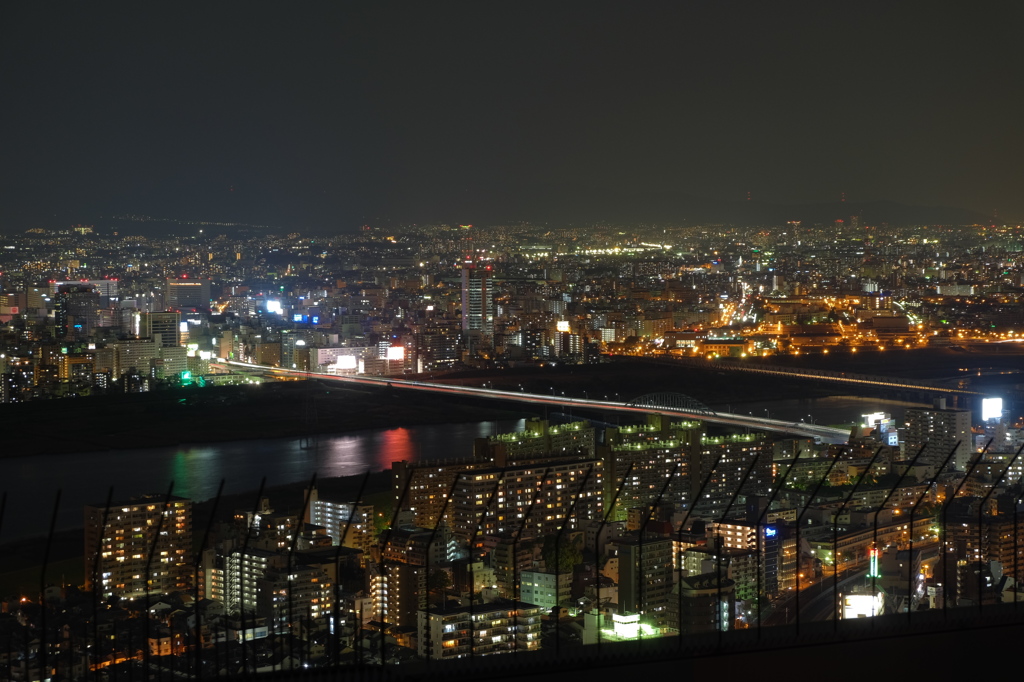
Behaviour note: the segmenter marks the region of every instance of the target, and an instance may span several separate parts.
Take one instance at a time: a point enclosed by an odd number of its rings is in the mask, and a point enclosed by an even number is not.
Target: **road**
[[[846,443],[849,437],[848,430],[802,422],[792,422],[748,415],[690,410],[675,407],[639,406],[630,403],[555,395],[538,394],[481,387],[459,386],[430,382],[356,375],[348,376],[291,370],[242,362],[221,360],[210,365],[215,368],[271,375],[290,375],[353,384],[384,386],[396,389],[421,391],[431,393],[458,395],[497,400],[510,400],[566,408],[585,408],[609,411],[644,414],[654,413],[761,431],[768,431],[814,438],[827,443]]]
[[[899,390],[955,395],[969,397],[980,397],[988,395],[982,392],[900,380],[887,377],[836,371],[809,369],[797,370],[775,365],[729,361],[714,361],[701,358],[675,358],[668,360],[662,358],[661,362],[680,364],[689,364],[717,370],[754,373],[768,376],[798,378]]]
[[[835,600],[834,580],[831,573],[826,570],[826,575],[805,585],[803,580],[799,598],[800,622],[808,622],[832,619],[835,611]],[[763,626],[780,626],[795,621],[797,597],[796,592],[773,605],[772,612],[764,618]],[[867,566],[855,566],[841,572],[838,576],[840,594],[866,575]]]

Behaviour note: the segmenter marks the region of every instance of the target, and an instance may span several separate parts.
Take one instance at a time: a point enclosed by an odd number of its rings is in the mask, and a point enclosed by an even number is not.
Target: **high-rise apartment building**
[[[462,267],[462,328],[465,333],[476,332],[484,337],[492,337],[494,330],[494,307],[492,285],[492,267],[471,261],[465,261]]]
[[[714,512],[725,511],[725,507],[734,495],[760,495],[769,494],[772,483],[773,448],[765,434],[752,433],[713,437],[704,435],[688,470],[692,502]],[[702,498],[698,501],[697,496],[703,486]]]
[[[114,596],[130,599],[188,589],[192,582],[192,502],[186,498],[146,495],[106,507],[102,505],[88,505],[85,509],[85,588],[98,590],[104,598]]]
[[[320,566],[310,564],[301,553],[291,557],[287,551],[273,551],[250,547],[242,551],[236,551],[223,558],[223,579],[217,575],[218,571],[206,571],[208,585],[215,586],[222,582],[223,588],[219,591],[210,591],[209,596],[223,599],[229,614],[263,618],[274,628],[283,628],[305,619],[316,620],[330,614],[333,601],[333,584]]]
[[[545,457],[561,457],[573,455],[593,455],[595,451],[596,435],[595,430],[588,422],[582,421],[556,425],[552,425],[546,420],[532,418],[527,420],[523,431],[492,435],[489,439],[479,439],[474,445],[474,456],[479,459],[485,457],[501,467],[509,463],[532,461]]]
[[[361,549],[366,557],[374,540],[373,505],[332,501],[321,499],[317,488],[312,488],[308,493],[307,522],[325,528],[332,541],[332,545]]]
[[[618,486],[622,486],[618,506],[623,509],[653,504],[664,490],[662,501],[677,505],[692,499],[688,484],[691,461],[699,456],[704,430],[701,422],[691,421],[671,422],[667,416],[650,414],[645,425],[625,426],[606,429],[601,457],[605,461],[606,477],[606,498],[610,500]],[[629,479],[622,483],[628,471]]]
[[[508,600],[500,600],[491,603],[475,604],[471,606],[460,606],[453,602],[429,610],[420,610],[418,614],[418,636],[417,640],[419,656],[435,660],[447,660],[465,657],[521,651],[535,651],[541,649],[541,622],[542,608],[533,604]]]
[[[626,614],[641,614],[643,620],[653,626],[668,626],[669,606],[673,585],[673,543],[671,538],[640,538],[636,536],[614,541],[618,557],[619,582],[618,592],[620,610]]]
[[[908,452],[916,452],[924,445],[924,451],[918,459],[919,464],[930,466],[940,466],[955,447],[951,462],[957,470],[963,471],[967,468],[972,450],[971,445],[971,412],[967,410],[937,408],[933,409],[912,408],[906,411],[905,416],[907,423],[906,448]]]
[[[564,526],[570,529],[578,528],[583,522],[601,517],[603,506],[603,464],[599,459],[581,458],[544,460],[512,467],[480,469],[466,472],[455,485],[447,515],[454,533],[465,540],[478,533],[488,535],[522,532],[536,537],[556,533]]]

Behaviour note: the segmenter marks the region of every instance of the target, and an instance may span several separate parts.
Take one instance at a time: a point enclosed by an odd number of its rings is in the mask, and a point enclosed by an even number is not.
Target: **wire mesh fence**
[[[175,496],[173,481],[165,492],[117,502],[115,490],[84,512],[84,580],[80,586],[53,580],[49,567],[62,492],[54,493],[50,526],[32,585],[5,600],[0,618],[0,678],[11,680],[193,680],[334,674],[381,678],[431,675],[500,677],[559,666],[589,667],[833,642],[1024,622],[1018,585],[1024,571],[1020,516],[1024,490],[1015,468],[1024,446],[989,474],[980,474],[986,446],[963,472],[951,469],[956,446],[940,464],[919,468],[923,448],[884,475],[871,477],[881,460],[879,447],[851,483],[833,486],[837,457],[827,461],[799,452],[779,467],[767,490],[750,490],[757,461],[747,461],[721,500],[709,493],[724,461],[719,457],[681,505],[672,484],[685,464],[676,464],[640,506],[622,508],[623,492],[637,481],[633,465],[601,482],[598,505],[592,495],[600,471],[593,462],[564,472],[557,462],[544,463],[527,476],[516,466],[457,472],[443,482],[431,525],[416,516],[425,483],[414,475],[396,478],[376,511],[367,504],[367,474],[347,499],[323,500],[314,475],[294,511],[276,512],[267,504],[264,480],[246,510],[223,509],[223,482],[198,528],[190,500]],[[13,523],[5,492],[0,499],[0,538]]]

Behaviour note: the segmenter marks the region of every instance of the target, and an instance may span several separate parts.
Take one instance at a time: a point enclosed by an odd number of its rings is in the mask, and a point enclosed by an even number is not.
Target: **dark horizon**
[[[472,5],[306,5],[284,13],[271,6],[218,6],[193,9],[19,6],[4,9],[1,84],[9,102],[0,115],[7,138],[0,170],[6,200],[0,210],[0,232],[58,226],[115,214],[138,213],[166,219],[242,222],[327,232],[355,230],[359,225],[437,222],[720,222],[845,219],[843,203],[879,213],[864,220],[924,222],[1014,222],[1024,219],[1021,112],[1024,102],[1014,30],[1024,16],[1018,3],[949,8],[918,3],[766,6],[747,3],[625,5],[591,3],[504,7]],[[915,212],[880,202],[927,208]]]

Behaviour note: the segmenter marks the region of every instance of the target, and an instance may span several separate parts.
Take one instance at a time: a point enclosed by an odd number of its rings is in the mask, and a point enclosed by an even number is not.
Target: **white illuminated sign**
[[[1003,398],[984,398],[982,401],[982,421],[987,421],[991,419],[1000,420],[1003,412]]]
[[[873,427],[879,422],[886,418],[886,414],[883,412],[877,412],[869,414],[863,415],[864,420],[864,427]]]

